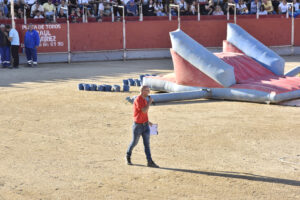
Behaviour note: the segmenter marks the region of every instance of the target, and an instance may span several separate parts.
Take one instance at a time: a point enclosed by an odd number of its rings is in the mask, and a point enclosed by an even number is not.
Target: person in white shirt
[[[239,14],[248,14],[249,12],[247,7],[245,3],[244,4],[244,0],[239,0],[238,4],[236,4],[236,8]]]
[[[68,7],[65,1],[66,0],[61,0],[61,4],[59,4],[57,9],[58,13],[60,13],[60,9],[62,8],[65,15],[67,15],[68,9]]]
[[[166,16],[166,15],[163,11],[164,6],[163,6],[162,2],[155,1],[154,5],[154,9],[157,16]]]
[[[38,13],[36,12],[40,12],[42,15],[44,12],[44,7],[39,3],[41,2],[37,1],[36,4],[34,4],[31,8],[31,16],[33,17]]]
[[[257,0],[253,0],[250,5],[250,14],[256,14],[260,7],[261,3],[261,2]]]
[[[16,29],[12,28],[11,27],[8,23],[6,26],[5,25],[7,31],[9,31],[9,38],[8,38],[11,43],[11,51],[13,59],[13,66],[11,67],[18,68],[19,64],[19,48],[20,44],[19,35]]]
[[[286,0],[282,0],[278,7],[279,9],[279,14],[285,14],[287,12],[288,8],[288,6]]]

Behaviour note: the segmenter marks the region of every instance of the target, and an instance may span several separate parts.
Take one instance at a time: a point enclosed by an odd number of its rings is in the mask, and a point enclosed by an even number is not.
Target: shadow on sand
[[[277,178],[265,176],[262,176],[249,173],[231,172],[222,171],[218,172],[219,171],[214,172],[204,171],[193,170],[185,169],[172,168],[164,167],[156,168],[156,169],[161,170],[166,170],[171,171],[188,173],[204,175],[211,176],[221,177],[239,179],[254,181],[282,184],[294,186],[300,186],[300,181],[288,179]],[[139,164],[133,164],[133,166],[143,167],[147,167],[147,166]]]

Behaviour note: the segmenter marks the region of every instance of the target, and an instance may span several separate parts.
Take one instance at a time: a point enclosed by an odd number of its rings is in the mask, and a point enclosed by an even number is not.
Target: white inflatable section
[[[248,56],[254,59],[268,69],[278,76],[282,76],[284,73],[284,67],[285,63],[284,59],[253,37],[239,26],[235,24],[229,23],[227,25],[227,41],[229,42],[245,53]]]
[[[226,63],[213,54],[204,47],[197,42],[186,34],[180,30],[175,30],[177,31],[170,32],[170,36],[172,45],[172,49],[182,57],[205,74],[214,80],[218,83],[225,87],[229,87],[236,83],[234,72],[234,68],[230,65]]]

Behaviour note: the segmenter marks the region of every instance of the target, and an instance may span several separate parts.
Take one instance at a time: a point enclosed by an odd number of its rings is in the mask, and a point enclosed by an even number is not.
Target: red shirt
[[[142,111],[142,107],[143,109],[146,105],[147,107],[147,100],[145,99],[140,95],[135,99],[133,109],[134,107],[134,121],[137,123],[143,123],[148,122],[148,113],[143,113]]]

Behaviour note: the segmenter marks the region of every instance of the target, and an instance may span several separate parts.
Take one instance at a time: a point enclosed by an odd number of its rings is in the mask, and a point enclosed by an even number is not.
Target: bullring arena
[[[297,76],[290,79],[294,86],[289,84],[284,74],[300,64],[300,16],[293,18],[288,14],[282,14],[265,16],[253,15],[217,16],[185,16],[180,19],[174,16],[144,16],[126,17],[126,24],[121,17],[114,21],[113,16],[94,19],[81,18],[83,23],[72,23],[62,18],[47,24],[44,19],[27,19],[27,23],[34,23],[42,42],[38,49],[38,67],[23,67],[26,62],[22,54],[20,69],[0,69],[0,200],[130,200],[141,199],[154,200],[245,199],[300,200],[300,98],[294,99],[300,93]],[[253,102],[226,100],[207,98],[156,103],[150,107],[149,116],[151,121],[158,124],[158,135],[151,135],[151,152],[154,160],[161,168],[148,168],[141,139],[132,155],[132,167],[125,162],[126,150],[132,138],[133,106],[125,99],[139,94],[139,87],[131,86],[129,92],[116,92],[84,91],[78,90],[78,83],[122,85],[124,79],[137,78],[142,74],[152,74],[165,75],[161,83],[167,82],[168,74],[174,73],[174,64],[170,56],[177,55],[177,61],[183,63],[197,60],[189,69],[198,68],[205,75],[209,76],[226,88],[238,84],[234,76],[227,75],[220,78],[226,66],[220,70],[202,71],[197,55],[188,48],[182,48],[183,33],[173,37],[178,47],[170,54],[171,43],[169,33],[178,27],[197,42],[212,51],[219,51],[226,37],[227,23],[237,24],[254,37],[281,55],[285,62],[285,70],[274,79],[283,81],[295,106],[286,106],[284,102],[274,101],[270,102],[254,101],[262,92],[247,93]],[[274,57],[255,44],[249,55],[257,64]],[[27,30],[25,19],[16,19],[16,28],[20,35],[22,51],[24,34]],[[236,47],[247,40],[233,38],[228,42],[237,42]],[[253,52],[259,56],[263,55],[261,60],[251,56]],[[203,57],[211,54],[204,50],[200,52]],[[226,76],[231,78],[231,83],[227,85]],[[251,49],[249,45],[238,49]],[[149,84],[155,82],[155,78],[149,80]],[[151,95],[160,93],[151,90]],[[175,91],[177,83],[175,79],[174,84]],[[222,62],[217,57],[216,62]]]
[[[1,157],[0,174],[0,200],[20,199],[25,200],[42,199],[167,199],[300,199],[300,153],[299,143],[300,139],[299,107],[294,107],[232,101],[210,100],[197,100],[156,104],[152,106],[149,114],[152,121],[159,124],[159,135],[150,137],[153,157],[161,169],[147,168],[141,140],[134,151],[132,159],[134,166],[125,165],[125,152],[131,138],[132,105],[124,101],[126,97],[138,94],[138,87],[132,87],[129,93],[98,92],[78,91],[77,86],[79,82],[115,84],[121,84],[122,79],[133,77],[146,73],[155,73],[164,74],[173,71],[172,62],[169,58],[163,60],[150,60],[99,62],[64,64],[42,64],[37,68],[30,69],[22,67],[18,70],[0,70],[1,97],[0,110],[1,116],[0,153]],[[287,70],[300,65],[299,56],[285,56]]]

